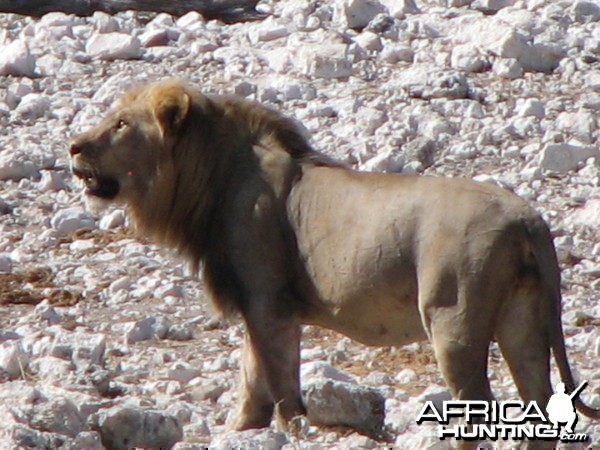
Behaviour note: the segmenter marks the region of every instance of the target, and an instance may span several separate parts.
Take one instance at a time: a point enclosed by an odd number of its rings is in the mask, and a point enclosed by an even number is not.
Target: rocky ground
[[[209,92],[233,92],[271,105],[299,119],[310,130],[316,147],[361,169],[468,177],[499,184],[528,199],[551,224],[563,269],[564,321],[569,358],[579,378],[591,381],[582,397],[600,407],[600,126],[600,6],[592,1],[516,0],[356,0],[350,1],[272,0],[259,5],[270,17],[261,22],[226,25],[191,13],[181,18],[136,12],[83,18],[54,13],[38,19],[0,14],[0,429],[0,448],[90,449],[139,447],[188,449],[213,448],[351,448],[446,449],[451,445],[436,438],[432,427],[416,425],[415,418],[424,400],[449,397],[426,343],[381,350],[367,348],[335,334],[307,326],[303,346],[303,381],[311,407],[325,422],[354,424],[364,434],[339,426],[311,426],[302,422],[289,435],[268,430],[226,434],[224,424],[236,400],[235,388],[242,328],[213,318],[206,304],[202,285],[175,255],[129,234],[126,212],[114,209],[98,218],[84,209],[79,186],[69,174],[66,150],[69,137],[97,122],[116,96],[132,85],[169,76],[184,77]],[[500,400],[517,399],[516,389],[496,346],[492,348],[490,372],[494,390]],[[576,426],[600,446],[600,425],[582,417]],[[385,412],[386,436],[365,435]]]

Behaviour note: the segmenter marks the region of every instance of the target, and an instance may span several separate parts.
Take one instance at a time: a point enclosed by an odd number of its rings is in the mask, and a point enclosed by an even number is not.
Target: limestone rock
[[[65,234],[83,229],[92,229],[96,228],[96,222],[89,213],[80,207],[70,207],[58,211],[51,219],[51,226],[60,234]]]
[[[30,354],[24,350],[20,340],[8,340],[0,343],[0,373],[4,373],[9,379],[14,379],[22,376],[25,372],[27,370],[30,359]]]
[[[249,430],[238,432],[231,432],[225,433],[217,437],[211,444],[211,449],[216,450],[244,449],[245,450],[280,450],[288,441],[286,434],[269,429],[258,429],[256,430]]]
[[[294,60],[294,64],[298,67],[299,71],[314,78],[322,78],[326,79],[343,78],[350,76],[352,73],[352,63],[348,56],[348,46],[344,44],[323,45],[319,44],[308,44],[301,47],[299,53],[298,58]]]
[[[42,402],[34,407],[33,416],[30,421],[30,425],[34,428],[43,431],[53,432],[69,436],[74,437],[86,428],[85,418],[81,413],[78,408],[71,400],[59,397],[46,402]]]
[[[35,70],[36,66],[34,57],[31,53],[29,47],[25,41],[21,40],[15,40],[9,44],[0,47],[0,76],[14,75],[15,76],[26,76],[31,77],[35,75]]]
[[[169,320],[163,316],[154,316],[130,324],[128,331],[126,333],[126,342],[130,344],[154,338],[164,339],[167,335],[170,325]]]
[[[540,168],[547,170],[563,173],[576,169],[580,163],[584,162],[588,158],[593,157],[600,158],[600,151],[597,147],[591,146],[587,146],[576,143],[560,143],[556,144],[548,144],[543,148],[541,156]]]
[[[128,450],[134,447],[141,447],[156,450],[169,449],[183,438],[183,428],[176,419],[159,411],[129,407],[114,407],[107,410],[100,411],[94,418],[93,428],[99,432],[104,446],[114,450]]]
[[[361,29],[367,26],[372,19],[378,14],[386,12],[386,8],[378,0],[344,0],[342,7],[342,15],[343,21],[348,28],[355,29]]]
[[[304,386],[304,398],[310,422],[328,425],[345,425],[368,433],[375,434],[380,433],[384,425],[385,413],[385,399],[377,390],[361,386],[329,379],[321,379]]]
[[[113,32],[114,33],[97,34],[90,38],[86,45],[86,51],[91,57],[103,60],[130,59],[135,59],[141,57],[141,44],[138,38],[123,33]]]

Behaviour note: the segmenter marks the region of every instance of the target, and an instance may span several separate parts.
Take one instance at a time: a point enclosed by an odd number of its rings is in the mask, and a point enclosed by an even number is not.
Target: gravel
[[[107,449],[134,446],[188,450],[204,448],[377,448],[384,444],[350,429],[301,423],[288,433],[265,430],[229,433],[223,425],[237,401],[236,381],[243,335],[240,324],[215,320],[206,304],[204,286],[175,254],[135,238],[129,229],[126,211],[116,208],[99,215],[84,208],[80,184],[69,174],[68,138],[96,123],[117,96],[135,84],[171,76],[188,79],[210,93],[234,93],[263,102],[299,119],[309,131],[316,147],[352,166],[366,170],[468,177],[498,184],[521,195],[541,212],[553,230],[563,272],[564,324],[570,361],[579,378],[591,382],[582,397],[599,407],[600,291],[600,7],[594,1],[514,0],[335,0],[327,3],[302,0],[266,0],[259,7],[272,15],[261,22],[226,25],[191,12],[182,17],[129,12],[113,16],[100,12],[87,19],[53,12],[38,19],[0,13],[0,354],[0,440],[2,448]],[[414,421],[424,400],[440,401],[449,398],[427,342],[393,349],[367,348],[328,331],[306,326],[302,347],[304,392],[310,392],[309,411],[325,413],[325,423],[349,424],[368,433],[383,427],[397,449],[448,448],[452,444],[438,440],[433,429]],[[490,373],[493,391],[500,400],[518,399],[516,388],[496,346],[491,347]],[[581,416],[576,431],[587,432],[598,446],[600,426]],[[360,399],[370,406],[353,408]],[[330,409],[337,401],[348,406]]]

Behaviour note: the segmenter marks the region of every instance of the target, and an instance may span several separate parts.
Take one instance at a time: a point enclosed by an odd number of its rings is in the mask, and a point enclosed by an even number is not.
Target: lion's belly
[[[426,335],[421,323],[416,301],[406,302],[389,294],[371,297],[366,295],[358,298],[346,299],[342,302],[332,303],[328,301],[322,301],[323,308],[311,317],[307,322],[325,327],[339,332],[366,345],[381,346],[399,346],[426,339]]]
[[[305,266],[317,298],[313,301],[317,304],[312,313],[311,322],[337,331],[365,344],[382,346],[393,345],[402,345],[426,338],[417,306],[417,275],[409,250],[383,242],[376,247],[367,244],[363,247],[358,246],[351,249],[339,247],[331,241],[324,251],[313,250],[311,256],[305,260]],[[345,236],[351,238],[351,232]]]

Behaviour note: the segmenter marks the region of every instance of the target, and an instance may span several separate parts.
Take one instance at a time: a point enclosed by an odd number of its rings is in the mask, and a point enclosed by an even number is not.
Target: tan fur
[[[73,140],[73,171],[97,189],[99,176],[105,179],[102,192],[112,195],[117,184],[118,194],[108,199],[126,204],[140,232],[178,250],[202,270],[214,304],[222,313],[242,313],[247,329],[242,365],[239,411],[231,426],[236,429],[268,426],[276,405],[282,423],[303,412],[299,383],[300,324],[315,324],[334,329],[369,345],[401,345],[423,339],[431,340],[440,368],[454,396],[459,399],[492,399],[486,370],[489,341],[497,338],[524,400],[545,403],[552,392],[549,377],[550,348],[554,352],[563,380],[570,389],[575,385],[566,358],[560,318],[560,277],[552,240],[543,219],[521,199],[495,186],[465,180],[363,173],[349,170],[313,150],[296,124],[275,111],[235,97],[206,96],[183,83],[173,80],[146,86],[125,96],[99,125]],[[584,413],[597,416],[597,412],[579,404]]]

